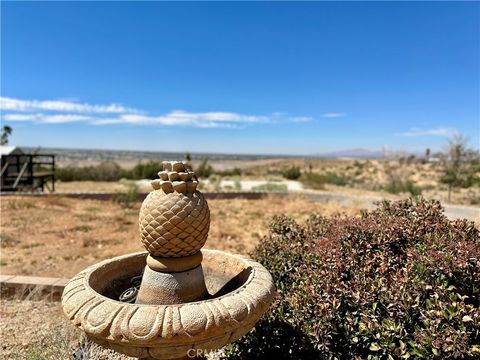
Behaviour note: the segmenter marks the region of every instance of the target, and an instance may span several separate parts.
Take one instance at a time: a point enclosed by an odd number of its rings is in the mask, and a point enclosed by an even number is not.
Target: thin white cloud
[[[446,127],[439,127],[437,128],[424,129],[416,128],[412,128],[408,131],[396,134],[398,135],[396,136],[412,137],[425,136],[432,136],[449,137],[459,132],[454,128]]]
[[[190,112],[182,110],[174,110],[161,115],[152,115],[140,110],[128,108],[118,104],[102,105],[97,105],[64,100],[49,100],[43,101],[14,99],[0,96],[0,107],[2,111],[2,120],[14,122],[30,122],[55,124],[75,122],[81,122],[93,125],[109,125],[120,124],[143,125],[184,126],[207,128],[228,128],[237,129],[252,124],[266,123],[273,124],[284,122],[308,122],[314,119],[306,116],[291,116],[282,112],[275,112],[269,115],[257,115],[228,112]]]
[[[29,121],[33,122],[54,123],[64,123],[82,121],[88,121],[92,119],[90,116],[81,115],[77,114],[54,114],[54,115],[38,113],[34,114],[23,114],[10,113],[2,116],[3,120],[8,121]]]
[[[290,118],[291,121],[295,123],[305,123],[310,122],[314,120],[312,117],[302,116],[298,116],[300,117],[294,117]]]
[[[346,115],[346,113],[340,112],[327,112],[322,114],[322,117],[327,118],[334,118],[345,117]]]
[[[18,122],[59,123],[84,122],[94,125],[104,125],[123,124],[146,125],[183,126],[190,126],[206,128],[220,127],[227,128],[238,128],[238,124],[259,123],[264,123],[269,122],[269,116],[263,116],[247,115],[223,112],[193,113],[177,110],[160,116],[152,116],[137,114],[120,114],[114,117],[109,116],[105,117],[93,115],[72,114],[18,113],[12,113],[2,114],[3,121]]]
[[[41,111],[67,112],[84,113],[126,113],[128,112],[135,113],[139,111],[135,109],[125,107],[120,104],[96,105],[71,101],[59,100],[24,100],[5,97],[0,97],[0,108],[3,112],[5,110],[22,112]]]
[[[90,122],[96,125],[121,124],[157,125],[174,126],[216,127],[236,128],[235,124],[244,123],[264,123],[269,121],[268,117],[264,116],[246,115],[227,112],[216,112],[194,113],[178,110],[159,116],[151,116],[135,114],[123,114],[113,118],[100,118]]]
[[[53,114],[37,113],[33,114],[27,113],[9,113],[1,115],[4,121],[17,122],[57,123],[80,122],[85,122],[94,125],[128,124],[145,125],[185,126],[206,127],[214,127],[237,128],[236,124],[245,123],[265,123],[269,121],[268,116],[241,115],[243,114],[217,112],[201,113],[191,113],[177,110],[160,116],[151,116],[136,114],[121,114],[115,117],[90,116],[78,114]]]

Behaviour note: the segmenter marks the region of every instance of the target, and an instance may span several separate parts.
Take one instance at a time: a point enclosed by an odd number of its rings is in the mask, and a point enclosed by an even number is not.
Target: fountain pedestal
[[[207,292],[203,270],[201,265],[197,265],[193,269],[177,272],[169,272],[154,270],[148,264],[148,256],[147,259],[147,265],[144,272],[142,281],[136,301],[137,304],[172,304],[202,300],[206,298]]]

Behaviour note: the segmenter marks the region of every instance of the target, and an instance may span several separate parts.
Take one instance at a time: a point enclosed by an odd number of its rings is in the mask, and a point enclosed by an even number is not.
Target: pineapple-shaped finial
[[[202,193],[197,190],[198,181],[193,171],[189,170],[183,162],[172,162],[164,161],[163,170],[158,173],[160,179],[153,180],[151,184],[154,189],[143,202],[140,212],[139,221],[140,234],[142,242],[152,257],[163,258],[176,258],[194,255],[200,251],[207,239],[210,222],[210,214],[207,202]]]
[[[160,179],[153,180],[151,183],[152,187],[156,190],[162,189],[165,193],[178,192],[185,194],[195,192],[198,185],[194,172],[186,168],[185,164],[182,162],[174,162],[164,161],[162,164],[164,169],[158,173]]]

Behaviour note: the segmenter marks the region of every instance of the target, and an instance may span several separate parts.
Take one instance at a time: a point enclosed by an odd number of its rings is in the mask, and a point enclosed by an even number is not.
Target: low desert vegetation
[[[468,188],[476,185],[478,187],[480,184],[480,159],[478,151],[468,148],[467,143],[467,139],[461,135],[456,135],[450,139],[449,138],[446,154],[442,157],[442,174],[439,181],[448,185],[448,200],[450,201],[453,188],[458,187]]]
[[[199,166],[196,168],[195,169],[195,173],[197,177],[204,178],[209,178],[214,172],[213,167],[209,164],[208,159],[209,158],[204,158],[206,159],[203,159]]]
[[[346,186],[350,184],[353,184],[353,180],[345,176],[338,174],[334,172],[327,172],[324,174],[314,173],[308,172],[310,173],[304,173],[300,178],[301,182],[308,187],[315,189],[324,189],[327,184],[335,185],[340,186]]]
[[[253,187],[251,191],[264,192],[287,192],[287,185],[279,183],[271,182],[267,182],[267,183]]]
[[[123,192],[119,192],[115,194],[114,201],[118,203],[124,208],[132,208],[139,198],[139,194],[138,187],[136,184],[130,184],[127,189],[127,190]]]
[[[286,216],[274,217],[269,233],[259,244],[252,255],[272,273],[278,294],[270,311],[258,324],[255,330],[229,348],[227,359],[398,359],[415,358],[438,359],[472,359],[480,357],[480,233],[473,223],[465,220],[450,221],[443,215],[441,205],[434,201],[408,199],[397,202],[383,202],[378,209],[364,214],[360,217],[337,216],[329,217],[314,215],[303,225]]]
[[[300,168],[297,166],[292,166],[283,171],[282,175],[283,175],[284,178],[291,180],[296,180],[300,178],[301,174]]]
[[[457,135],[448,140],[443,152],[432,153],[430,149],[426,149],[424,155],[410,155],[396,152],[392,153],[385,151],[382,158],[366,160],[299,158],[274,159],[224,160],[211,161],[207,157],[193,162],[189,154],[185,154],[185,161],[201,180],[207,179],[211,186],[203,187],[203,191],[240,191],[242,181],[257,180],[268,182],[278,182],[286,180],[299,181],[305,189],[347,192],[358,195],[373,195],[386,197],[387,193],[399,197],[420,196],[437,199],[444,202],[468,205],[480,204],[480,156],[478,150],[470,148],[465,137]],[[125,179],[124,184],[142,179],[154,179],[162,167],[161,160],[141,162],[132,167],[131,162],[122,165],[110,159],[94,165],[84,166],[68,165],[57,169],[57,179],[61,181],[59,188],[69,190],[72,186],[76,188],[77,184],[69,185],[73,182],[84,182],[86,187],[90,186],[88,182],[115,182],[119,184],[121,179]],[[238,181],[240,186],[222,186],[222,180]],[[114,185],[105,184],[102,191],[112,191]]]
[[[61,167],[56,170],[56,177],[58,180],[67,182],[72,181],[117,181],[123,178],[126,179],[152,179],[157,177],[157,173],[162,167],[161,162],[156,161],[144,162],[140,162],[131,169],[124,169],[116,162],[109,160],[94,166],[79,166],[81,167],[71,166]]]

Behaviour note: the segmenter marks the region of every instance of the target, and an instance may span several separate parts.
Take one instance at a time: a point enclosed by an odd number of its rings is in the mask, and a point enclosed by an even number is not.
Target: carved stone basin
[[[162,180],[155,180],[151,183],[155,191],[151,192],[142,205],[139,221],[141,239],[148,252],[135,253],[109,259],[89,267],[72,278],[65,288],[62,298],[62,306],[67,317],[96,343],[132,357],[144,359],[181,359],[198,357],[238,339],[252,329],[261,316],[268,308],[273,298],[274,288],[271,276],[263,266],[245,257],[217,250],[201,250],[207,238],[210,221],[210,213],[205,198],[196,188],[197,182],[181,162],[164,163],[164,170],[158,174]],[[136,293],[123,303],[126,294]],[[132,288],[132,281],[139,283]]]
[[[147,252],[131,254],[114,258],[87,268],[72,279],[65,288],[62,303],[66,315],[96,343],[133,357],[157,359],[169,359],[184,358],[190,354],[196,354],[189,349],[214,350],[234,341],[250,331],[263,313],[267,310],[273,296],[274,289],[270,273],[259,264],[244,257],[220,251],[204,249],[202,266],[204,270],[209,299],[189,303],[165,305],[153,305],[124,303],[111,298],[116,295],[115,287],[143,271],[146,263]]]

